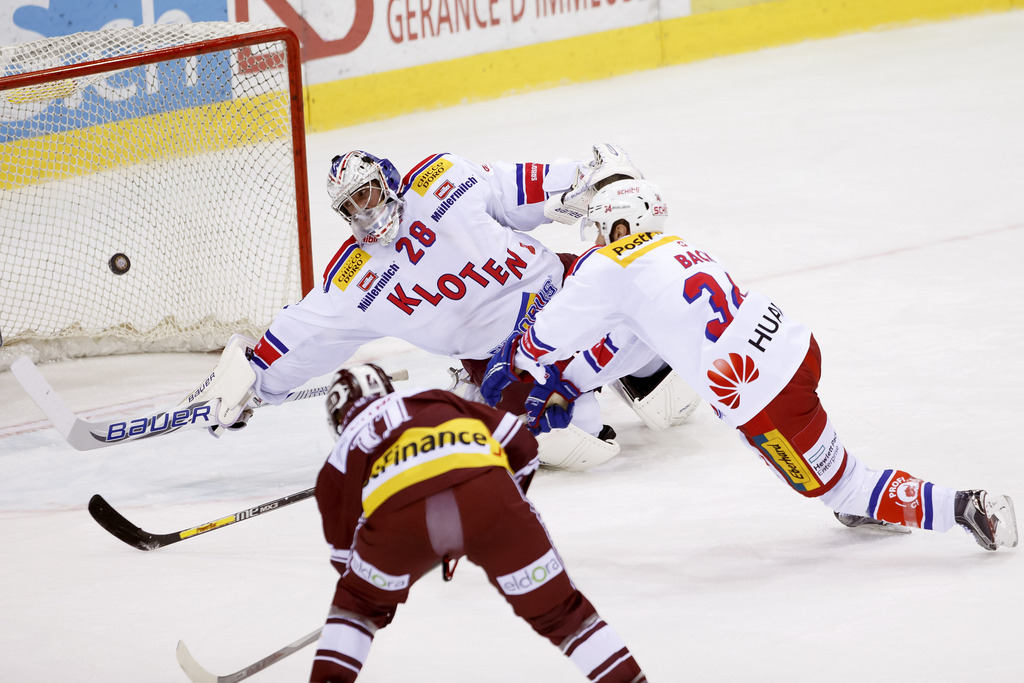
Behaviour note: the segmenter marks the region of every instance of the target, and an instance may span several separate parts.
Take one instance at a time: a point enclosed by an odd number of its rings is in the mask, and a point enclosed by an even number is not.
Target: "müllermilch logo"
[[[740,392],[743,385],[751,383],[758,378],[759,374],[752,359],[748,356],[742,356],[736,353],[730,353],[728,359],[718,359],[713,362],[714,370],[709,370],[707,376],[711,382],[710,389],[719,397],[719,401],[728,408],[737,409],[740,404]]]

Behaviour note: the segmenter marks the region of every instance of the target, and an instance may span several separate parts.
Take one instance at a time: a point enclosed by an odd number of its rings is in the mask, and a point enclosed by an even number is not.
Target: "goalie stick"
[[[284,658],[313,643],[319,638],[321,631],[319,628],[305,636],[248,666],[229,675],[219,676],[211,673],[198,664],[183,641],[178,642],[176,653],[179,664],[190,680],[194,683],[235,683],[244,680]]]
[[[133,524],[117,511],[99,494],[93,495],[88,504],[88,510],[96,522],[108,532],[125,543],[143,551],[153,550],[252,518],[261,514],[272,511],[313,496],[315,492],[315,486],[305,490],[237,512],[232,515],[224,517],[173,533],[155,534],[148,532]]]
[[[54,390],[29,357],[22,356],[10,366],[13,375],[66,441],[77,450],[89,450],[162,435],[186,429],[220,426],[213,416],[210,401],[201,395],[213,379],[212,374],[178,406],[169,410],[158,410],[131,418],[106,421],[88,421],[77,416]],[[284,403],[326,395],[331,385],[299,388],[285,396]],[[408,379],[408,371],[399,370],[388,374],[396,381]],[[256,408],[265,404],[258,399],[253,399]]]

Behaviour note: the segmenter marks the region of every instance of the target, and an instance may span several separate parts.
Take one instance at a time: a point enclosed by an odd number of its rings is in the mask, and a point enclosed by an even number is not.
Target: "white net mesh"
[[[272,41],[182,57],[183,46],[266,28],[242,23],[197,23],[110,29],[0,48],[0,351],[0,370],[22,354],[41,361],[59,357],[141,351],[193,351],[220,348],[233,332],[258,337],[279,309],[301,297],[299,237],[295,154],[292,138],[293,115],[284,41]],[[37,85],[11,76],[103,59],[106,70],[93,74],[64,71]],[[174,48],[156,62],[126,67],[112,59]]]

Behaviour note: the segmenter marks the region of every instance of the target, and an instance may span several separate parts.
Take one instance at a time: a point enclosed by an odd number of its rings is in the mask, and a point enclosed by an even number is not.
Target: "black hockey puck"
[[[127,255],[120,253],[116,253],[108,260],[108,265],[111,271],[116,275],[123,275],[131,268],[131,262]]]

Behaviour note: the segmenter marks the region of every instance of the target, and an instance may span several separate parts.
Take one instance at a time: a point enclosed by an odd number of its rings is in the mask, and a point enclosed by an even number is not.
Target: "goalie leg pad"
[[[543,467],[572,471],[583,471],[606,462],[617,455],[622,447],[613,439],[603,440],[588,433],[571,424],[566,427],[537,435],[539,449],[538,458]]]
[[[679,375],[672,371],[669,365],[649,377],[640,378],[629,376],[616,380],[609,385],[613,392],[629,405],[650,430],[659,431],[685,423],[693,413],[701,402],[701,398]]]

